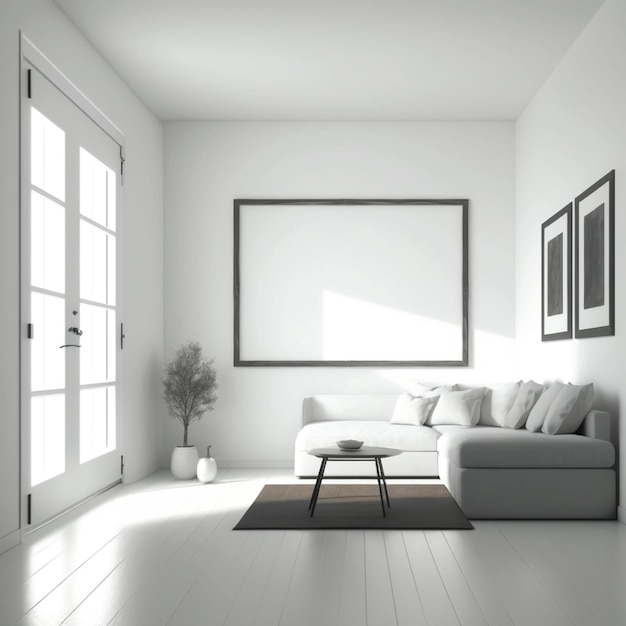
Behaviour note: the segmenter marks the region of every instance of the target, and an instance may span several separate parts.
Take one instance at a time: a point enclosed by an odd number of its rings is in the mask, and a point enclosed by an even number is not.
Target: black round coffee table
[[[382,464],[382,459],[401,454],[401,450],[393,448],[364,446],[355,450],[346,450],[335,447],[309,449],[308,454],[322,459],[320,467],[309,505],[310,515],[313,516],[318,498],[326,466],[328,461],[374,461],[376,468],[376,479],[378,484],[383,516],[386,516],[385,503],[386,498],[388,508],[390,508],[390,503],[385,476]]]

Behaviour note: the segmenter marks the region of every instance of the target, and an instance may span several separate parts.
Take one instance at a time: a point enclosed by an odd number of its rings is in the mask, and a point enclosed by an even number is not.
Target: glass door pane
[[[59,293],[65,293],[65,209],[63,205],[49,198],[37,191],[31,191],[31,286]]]
[[[115,448],[115,387],[111,384],[116,382],[116,233],[115,204],[116,174],[86,149],[80,149],[80,316],[84,339],[80,364],[81,399],[80,404],[80,459],[82,463],[97,457]]]
[[[80,245],[80,262],[81,266],[80,275],[80,287],[81,299],[107,304],[115,305],[115,263],[116,243],[114,235],[85,220],[81,220]]]
[[[60,347],[66,342],[65,323],[65,298],[34,292],[31,295],[31,318],[33,322],[34,333],[31,343],[31,392],[38,392],[50,390],[58,391],[65,388],[65,352]]]
[[[61,201],[65,201],[65,145],[66,133],[58,126],[32,106],[31,113],[31,126],[30,130],[31,142],[31,184]]]
[[[34,396],[31,400],[31,485],[33,486],[65,472],[65,394],[52,394],[43,396]]]
[[[30,223],[30,281],[31,293],[30,302],[32,326],[35,330],[31,340],[30,370],[32,395],[30,405],[30,467],[31,485],[36,485],[64,473],[66,466],[65,436],[66,432],[65,355],[60,346],[65,343],[65,289],[66,285],[65,246],[66,213],[65,204],[65,163],[66,133],[34,107],[31,111],[30,146],[31,164]]]
[[[83,216],[102,226],[106,227],[115,232],[116,227],[116,177],[113,171],[85,149],[81,147],[80,152],[80,211]]]
[[[115,448],[116,435],[115,430],[115,386],[82,389],[80,399],[80,462],[83,463],[106,453]]]
[[[115,311],[106,308],[88,304],[81,304],[80,312],[81,326],[84,339],[82,343],[80,365],[80,385],[92,385],[98,383],[106,383],[115,382],[116,356]]]

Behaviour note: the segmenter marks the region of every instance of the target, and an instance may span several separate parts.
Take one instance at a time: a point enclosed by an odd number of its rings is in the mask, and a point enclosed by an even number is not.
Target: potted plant
[[[189,342],[178,349],[173,360],[165,366],[163,382],[164,388],[164,398],[168,406],[170,416],[180,421],[183,426],[183,444],[173,449],[171,460],[171,469],[174,476],[180,479],[187,479],[195,477],[198,458],[197,448],[188,444],[188,430],[191,423],[202,418],[205,412],[213,409],[217,396],[215,392],[217,388],[216,371],[212,365],[213,361],[209,361],[204,358],[200,344],[196,342]]]

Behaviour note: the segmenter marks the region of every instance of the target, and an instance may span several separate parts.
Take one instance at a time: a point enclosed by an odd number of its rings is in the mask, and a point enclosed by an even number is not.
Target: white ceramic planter
[[[195,446],[178,446],[172,451],[171,462],[171,471],[175,478],[183,480],[195,478],[196,474],[198,459],[198,453]]]
[[[217,465],[215,459],[210,456],[210,446],[207,447],[207,456],[198,460],[197,465],[197,479],[204,483],[210,483],[215,479],[217,472]]]

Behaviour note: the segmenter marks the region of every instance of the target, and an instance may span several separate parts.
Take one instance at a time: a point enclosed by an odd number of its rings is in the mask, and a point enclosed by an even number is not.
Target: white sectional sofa
[[[551,434],[529,431],[525,426],[513,428],[500,425],[507,412],[511,415],[510,399],[503,404],[504,395],[495,389],[485,391],[478,404],[464,403],[473,411],[472,423],[462,424],[458,417],[446,418],[445,412],[430,416],[423,424],[397,423],[399,394],[340,394],[316,395],[303,399],[303,425],[295,440],[295,475],[309,478],[317,474],[320,460],[306,453],[312,448],[333,446],[341,439],[359,439],[367,445],[400,448],[403,454],[383,460],[387,477],[437,477],[441,479],[466,515],[473,519],[614,519],[616,515],[615,449],[610,440],[610,415],[595,409],[586,410],[582,424],[571,434]],[[328,464],[327,476],[371,476],[370,464],[343,462]],[[451,394],[435,399],[435,409],[452,406],[448,399],[464,394]]]

